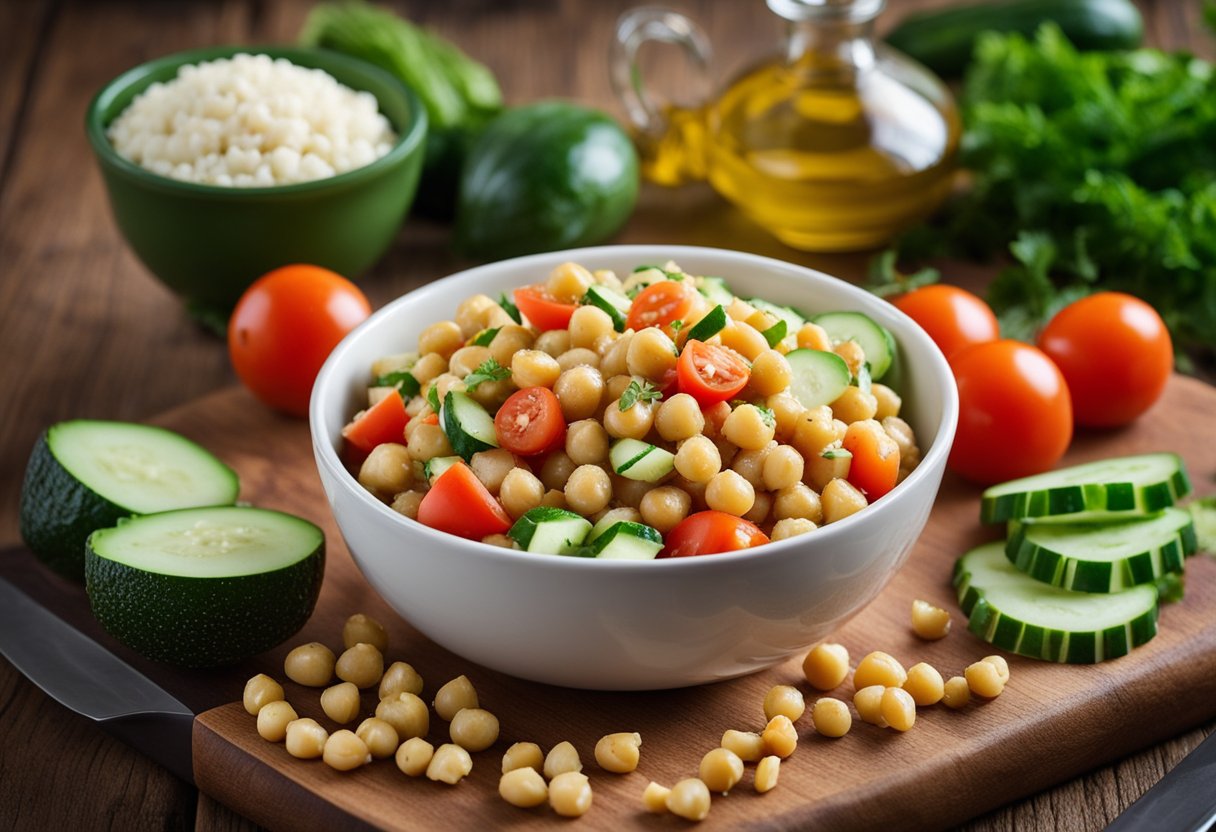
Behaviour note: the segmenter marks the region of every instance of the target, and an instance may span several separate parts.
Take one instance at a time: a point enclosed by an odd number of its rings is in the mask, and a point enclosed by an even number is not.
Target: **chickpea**
[[[375,709],[375,716],[393,726],[401,740],[405,740],[416,737],[424,737],[429,731],[430,720],[429,711],[425,703],[418,695],[403,690],[396,697],[382,700]]]
[[[704,755],[699,766],[699,778],[711,792],[728,793],[742,778],[744,767],[743,761],[733,752],[728,749],[720,747],[711,750]]]
[[[1010,675],[1008,664],[1004,657],[997,655],[991,655],[983,658],[982,661],[993,664],[997,669],[998,675],[1002,682],[1008,682]]]
[[[413,480],[412,460],[406,446],[400,443],[384,442],[373,449],[362,463],[357,478],[359,483],[382,499],[387,499],[409,488]]]
[[[671,790],[651,780],[644,790],[642,799],[644,808],[649,812],[655,814],[663,814],[668,812],[667,803]]]
[[[600,364],[600,357],[595,351],[588,348],[572,348],[557,357],[558,366],[563,372],[576,367],[586,367],[598,369]]]
[[[644,439],[651,429],[654,421],[654,409],[652,403],[637,400],[623,412],[620,408],[620,398],[611,401],[604,412],[603,423],[609,435],[615,438],[623,438]]]
[[[342,682],[323,691],[320,697],[320,702],[322,709],[328,718],[339,724],[346,724],[353,720],[358,714],[360,709],[360,697],[358,688],[350,682]]]
[[[880,705],[882,717],[889,727],[900,732],[906,732],[914,725],[916,717],[916,704],[911,694],[907,691],[900,688],[889,687],[883,692]]]
[[[877,400],[871,393],[865,392],[854,386],[849,386],[831,405],[834,417],[848,424],[858,421],[873,419],[877,412]]]
[[[519,768],[504,773],[500,778],[499,793],[504,800],[514,806],[522,808],[532,808],[544,804],[548,799],[548,786],[543,777],[533,768]]]
[[[281,685],[267,674],[258,674],[247,681],[243,694],[243,705],[248,714],[256,716],[262,707],[270,702],[284,700],[284,691]]]
[[[907,674],[901,663],[889,654],[881,651],[875,651],[866,655],[859,663],[854,673],[853,679],[855,690],[872,685],[880,685],[888,687],[901,687],[907,679]]]
[[[387,649],[387,634],[383,626],[373,618],[360,612],[349,617],[343,625],[343,643],[345,648],[349,649],[360,643],[370,644],[382,653]]]
[[[553,389],[559,401],[565,419],[567,423],[589,418],[598,411],[604,389],[604,379],[599,370],[589,366],[577,366],[563,371],[555,383]]]
[[[411,369],[410,372],[424,389],[432,381],[448,369],[449,364],[447,359],[437,353],[428,353],[421,356]]]
[[[693,482],[681,476],[677,475],[670,483],[686,492],[690,497],[691,503],[690,512],[702,511],[707,508],[704,497],[705,491],[707,486],[707,482]]]
[[[865,356],[863,348],[856,341],[848,340],[836,344],[832,347],[832,351],[844,360],[849,369],[850,374],[854,377],[858,376],[865,362]]]
[[[463,345],[465,338],[460,326],[455,321],[441,321],[426,327],[419,336],[418,343],[419,352],[424,354],[429,353],[437,353],[448,358]]]
[[[721,459],[717,446],[705,436],[691,436],[680,443],[674,461],[677,472],[690,481],[707,484],[721,469]]]
[[[612,497],[612,485],[608,474],[601,467],[594,465],[581,465],[571,473],[564,490],[567,505],[573,510],[584,515],[592,515],[606,508]]]
[[[481,538],[481,542],[487,545],[508,549],[516,549],[515,541],[508,535],[504,534],[492,534]]]
[[[752,365],[751,374],[749,382],[751,389],[757,396],[766,397],[775,395],[788,389],[792,376],[792,372],[787,360],[781,353],[773,349],[766,349],[757,356]]]
[[[492,413],[498,409],[515,390],[514,386],[508,378],[503,380],[482,382],[473,389],[467,391],[469,396]]]
[[[410,352],[384,356],[375,360],[372,364],[371,375],[377,377],[396,372],[409,370],[417,360],[418,354]]]
[[[626,358],[626,365],[629,374],[656,382],[662,380],[675,369],[677,361],[675,345],[671,338],[659,328],[648,327],[635,334],[629,345]]]
[[[764,756],[765,746],[762,736],[754,732],[744,732],[733,729],[729,729],[724,732],[720,746],[731,751],[744,762],[756,762]]]
[[[600,369],[605,378],[611,378],[620,375],[628,375],[628,351],[634,335],[633,330],[628,330],[620,336],[614,340],[606,352],[602,354]]]
[[[700,437],[705,425],[704,417],[699,406],[693,397],[684,393],[679,393],[661,402],[656,414],[654,425],[661,437],[668,442],[677,442],[694,437]]]
[[[790,719],[782,714],[777,714],[770,719],[762,733],[767,752],[785,758],[791,755],[795,750],[798,737],[797,732]]]
[[[733,350],[741,355],[750,362],[754,361],[760,354],[769,349],[768,343],[762,334],[753,327],[742,321],[728,321],[727,326],[718,334],[721,340],[722,345]]]
[[[513,770],[523,768],[531,768],[539,772],[543,769],[544,756],[540,748],[536,743],[528,742],[517,742],[509,747],[502,760],[502,774]]]
[[[779,442],[788,443],[792,441],[798,422],[806,410],[798,399],[786,391],[768,396],[765,401],[766,406],[773,412],[776,423],[775,437]]]
[[[767,756],[760,761],[756,769],[754,777],[754,788],[756,792],[762,794],[772,790],[777,784],[780,768],[780,758],[776,756]]]
[[[804,484],[800,482],[779,490],[774,496],[773,516],[779,521],[788,518],[798,518],[805,519],[817,524],[821,522],[823,518],[822,506],[820,496]]]
[[[764,488],[770,491],[778,491],[801,483],[804,466],[804,461],[800,453],[790,445],[779,445],[764,456],[762,475]]]
[[[556,813],[564,817],[579,817],[587,812],[592,802],[592,792],[588,777],[580,772],[568,771],[558,775],[550,781],[548,795],[550,805]]]
[[[841,700],[829,697],[818,699],[812,709],[812,721],[818,733],[826,737],[837,738],[844,736],[851,729],[852,717],[847,705]]]
[[[334,653],[323,644],[312,642],[295,648],[285,657],[284,671],[288,678],[299,684],[311,687],[324,687],[333,677],[336,659]]]
[[[610,376],[606,376],[607,380],[601,402],[606,408],[608,403],[620,398],[625,392],[634,380],[632,377],[626,374]]]
[[[393,726],[386,721],[372,717],[366,719],[360,724],[355,733],[365,743],[373,759],[385,759],[394,755],[400,744],[397,732]]]
[[[563,491],[555,489],[551,489],[546,492],[541,501],[541,505],[547,507],[563,509],[567,508]]]
[[[614,499],[624,507],[639,508],[641,501],[649,490],[653,487],[651,483],[629,479],[621,476],[613,475],[612,478]]]
[[[831,351],[832,347],[830,338],[825,329],[816,324],[807,322],[796,332],[796,341],[798,348],[811,349],[825,351]]]
[[[420,776],[425,772],[434,754],[434,747],[422,737],[413,737],[402,743],[398,748],[395,755],[395,761],[398,768],[405,774],[412,777]]]
[[[754,489],[764,489],[763,475],[764,465],[772,448],[766,447],[758,450],[742,450],[737,453],[731,463],[730,468],[738,473],[752,485]]]
[[[271,742],[280,742],[285,740],[288,724],[298,719],[298,715],[292,706],[285,701],[280,700],[266,703],[257,713],[257,731],[262,738]]]
[[[511,323],[499,328],[489,345],[489,351],[491,355],[501,366],[510,367],[515,354],[533,347],[535,339],[531,331],[525,327]]]
[[[834,643],[819,643],[809,651],[803,662],[803,672],[808,682],[815,688],[825,691],[834,689],[842,683],[848,674],[849,666],[849,652],[843,645]]]
[[[598,464],[603,463],[608,459],[609,437],[602,424],[594,419],[584,419],[569,425],[566,433],[565,448],[567,456],[577,465]]]
[[[626,773],[634,771],[637,767],[640,756],[641,736],[635,732],[623,732],[604,735],[597,743],[594,751],[597,764],[607,771],[615,773]]]
[[[961,676],[955,676],[944,682],[942,703],[948,707],[956,710],[966,706],[970,700],[970,687],[966,679]]]
[[[466,750],[455,744],[448,743],[440,746],[435,751],[426,769],[425,774],[428,779],[454,785],[470,773],[472,769],[472,759]]]
[[[406,692],[416,695],[420,695],[424,685],[423,679],[411,665],[405,662],[399,661],[392,663],[381,678],[378,694],[380,700],[397,698],[401,693]]]
[[[447,436],[442,427],[436,424],[423,423],[418,425],[412,433],[407,446],[412,459],[424,462],[436,457],[455,455]]]
[[[510,364],[512,382],[517,388],[541,387],[552,388],[560,375],[561,369],[555,358],[540,350],[520,350],[512,356]]]
[[[965,669],[964,674],[971,693],[986,699],[991,699],[1000,695],[1003,691],[1006,681],[1002,677],[996,665],[986,660],[981,660],[970,665]]]
[[[366,744],[354,732],[344,729],[331,734],[325,743],[322,756],[324,762],[332,768],[341,771],[349,771],[371,762],[372,757]]]
[[[505,477],[512,471],[516,469],[516,460],[512,452],[499,448],[477,452],[472,456],[469,464],[473,472],[491,494],[498,495]]]
[[[327,731],[311,718],[303,718],[291,721],[286,727],[285,740],[285,747],[289,754],[299,759],[314,759],[322,756],[329,736]]]
[[[875,383],[871,386],[871,393],[875,398],[877,409],[874,418],[880,422],[889,417],[897,417],[902,406],[902,399],[896,392],[886,385]]]
[[[600,356],[601,361],[600,366],[603,374],[603,361],[616,342],[622,335],[614,331],[609,331],[597,337],[591,348],[595,352]]]
[[[676,783],[671,789],[666,798],[666,805],[669,812],[687,820],[699,821],[707,817],[711,806],[710,790],[703,781],[697,778],[687,778]]]
[[[513,468],[502,480],[499,491],[499,498],[507,512],[513,519],[517,519],[531,509],[540,505],[546,488],[537,477],[525,468]]]
[[[916,705],[922,707],[936,704],[944,697],[944,684],[941,674],[929,664],[921,662],[908,669],[906,680],[902,688],[911,695]]]
[[[917,599],[912,602],[911,618],[913,631],[918,637],[928,640],[937,640],[946,636],[950,630],[951,620],[948,612],[923,600]]]
[[[480,708],[463,708],[452,717],[449,729],[452,742],[471,752],[478,752],[490,747],[497,740],[499,733],[499,721],[493,714]]]
[[[861,688],[854,693],[854,706],[862,721],[882,727],[888,727],[882,712],[882,698],[886,689],[881,683]]]
[[[540,480],[546,489],[563,490],[571,475],[577,466],[564,451],[554,451],[547,456],[542,464],[540,474]]]
[[[766,694],[763,705],[765,717],[768,721],[779,714],[786,716],[792,722],[801,717],[805,710],[805,703],[803,695],[797,688],[787,685],[776,685]]]
[[[688,515],[692,500],[688,493],[675,486],[663,486],[649,490],[643,496],[639,506],[639,510],[644,523],[653,527],[665,535]]]
[[[462,708],[479,708],[477,693],[467,676],[461,675],[443,685],[436,693],[433,705],[436,713],[444,720],[450,722]]]
[[[613,331],[614,327],[611,317],[604,310],[592,305],[585,305],[576,308],[570,319],[567,329],[570,335],[570,343],[572,348],[593,348],[597,339]]]
[[[723,428],[723,433],[728,440],[740,448],[746,450],[759,450],[765,448],[774,437],[775,429],[775,420],[771,413],[763,413],[752,404],[744,404],[735,408],[726,419]]]
[[[843,439],[844,430],[838,428],[832,415],[832,411],[826,406],[804,410],[795,427],[792,444],[807,460],[820,456],[825,449]]]
[[[497,303],[485,294],[477,294],[463,301],[458,305],[455,317],[455,321],[460,328],[463,336],[467,339],[474,336],[485,327],[487,315],[492,308],[498,308]]]
[[[537,337],[534,348],[555,358],[570,349],[570,342],[568,330],[551,330],[543,332]]]
[[[595,282],[593,275],[584,267],[574,262],[566,262],[554,268],[550,274],[546,286],[549,293],[554,299],[561,303],[576,303],[581,300],[588,290]]]
[[[348,649],[338,658],[335,668],[336,675],[342,680],[351,682],[361,689],[378,684],[384,672],[383,656],[379,650],[371,644],[359,643]]]
[[[562,741],[553,747],[546,756],[543,765],[543,773],[548,779],[552,780],[560,774],[567,772],[581,772],[582,766],[578,753],[574,746],[568,741]]]
[[[775,542],[811,532],[819,528],[816,524],[808,519],[798,518],[784,518],[777,521],[773,526],[769,541]]]
[[[866,507],[867,501],[860,491],[845,479],[839,478],[834,478],[824,487],[821,497],[824,524],[829,524],[849,516]]]
[[[745,321],[755,315],[757,310],[752,305],[740,298],[736,297],[731,303],[726,306],[726,311],[729,318],[738,321]]]
[[[715,475],[709,482],[706,489],[705,499],[711,509],[741,517],[750,510],[755,500],[755,492],[753,486],[734,470],[725,470]]]
[[[396,496],[390,506],[393,510],[403,515],[412,519],[417,519],[418,508],[424,495],[423,492],[415,491],[405,491]]]

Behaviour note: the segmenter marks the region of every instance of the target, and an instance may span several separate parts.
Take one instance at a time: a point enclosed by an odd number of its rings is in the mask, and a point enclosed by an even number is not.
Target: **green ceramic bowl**
[[[136,67],[108,83],[93,99],[86,114],[86,132],[101,169],[115,218],[128,243],[151,272],[195,307],[223,313],[231,308],[249,283],[268,271],[292,263],[314,263],[354,279],[382,257],[396,235],[413,200],[423,158],[427,121],[424,109],[414,93],[384,71],[356,59],[325,50],[295,47],[229,47],[199,49],[164,57]],[[265,54],[306,67],[322,69],[350,88],[372,92],[399,137],[389,153],[368,165],[327,179],[274,187],[223,187],[182,182],[158,175],[119,156],[105,134],[108,126],[140,92],[155,82],[171,81],[181,66],[233,55],[241,52]]]

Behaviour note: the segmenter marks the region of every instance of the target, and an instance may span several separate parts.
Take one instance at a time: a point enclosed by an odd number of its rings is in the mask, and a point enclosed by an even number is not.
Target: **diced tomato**
[[[848,425],[843,441],[843,447],[852,454],[847,480],[862,492],[870,503],[889,492],[897,483],[900,459],[899,447],[878,423],[872,420],[861,420]]]
[[[562,303],[554,299],[548,292],[544,284],[534,284],[515,289],[513,293],[515,303],[521,312],[534,326],[543,331],[563,329],[567,328],[571,317],[577,306],[573,304]]]
[[[679,391],[693,396],[703,408],[730,399],[740,393],[747,384],[750,377],[750,368],[744,359],[733,350],[695,340],[688,340],[677,363]]]
[[[421,423],[425,424],[434,425],[439,425],[439,417],[437,413],[431,413],[426,416],[422,418]]]
[[[401,395],[394,390],[343,428],[342,435],[354,447],[365,453],[369,452],[378,445],[389,442],[404,443],[404,428],[409,420]]]
[[[480,540],[488,535],[505,533],[511,526],[511,518],[466,464],[458,461],[439,476],[419,504],[417,520],[425,525],[454,535],[476,540]]]
[[[512,394],[499,409],[494,419],[497,438],[501,447],[515,454],[530,456],[550,451],[564,442],[566,426],[560,404],[556,396],[550,389],[542,387],[532,387],[520,390]]]
[[[672,335],[670,324],[676,320],[688,321],[696,298],[696,290],[683,281],[664,280],[646,287],[633,299],[627,319],[626,326],[636,331],[649,327],[661,327],[669,336]]]
[[[758,527],[746,520],[720,511],[707,510],[694,513],[680,522],[667,534],[665,547],[657,557],[661,558],[697,556],[741,550],[769,543],[769,538]]]

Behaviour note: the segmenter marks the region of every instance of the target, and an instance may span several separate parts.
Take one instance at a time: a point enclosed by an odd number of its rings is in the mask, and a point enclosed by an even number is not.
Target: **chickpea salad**
[[[857,512],[895,487],[921,460],[915,434],[900,416],[901,395],[880,381],[895,359],[895,341],[886,329],[859,311],[828,312],[809,318],[791,307],[736,296],[721,278],[686,274],[676,263],[642,265],[626,276],[569,262],[556,267],[545,280],[494,298],[480,293],[460,302],[453,319],[432,324],[420,334],[416,351],[381,357],[372,365],[367,405],[343,430],[351,468],[360,483],[397,512],[441,531],[511,549],[609,559],[651,559],[730,552],[804,534]]]

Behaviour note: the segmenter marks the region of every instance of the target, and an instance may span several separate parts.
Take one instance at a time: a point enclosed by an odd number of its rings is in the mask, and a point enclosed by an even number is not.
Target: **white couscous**
[[[151,85],[109,126],[108,135],[119,155],[155,173],[183,181],[222,186],[257,187],[292,184],[325,178],[367,165],[388,153],[396,137],[387,119],[379,111],[374,95],[349,89],[322,70],[305,68],[267,55],[239,54],[233,56],[181,67],[175,80]]]

